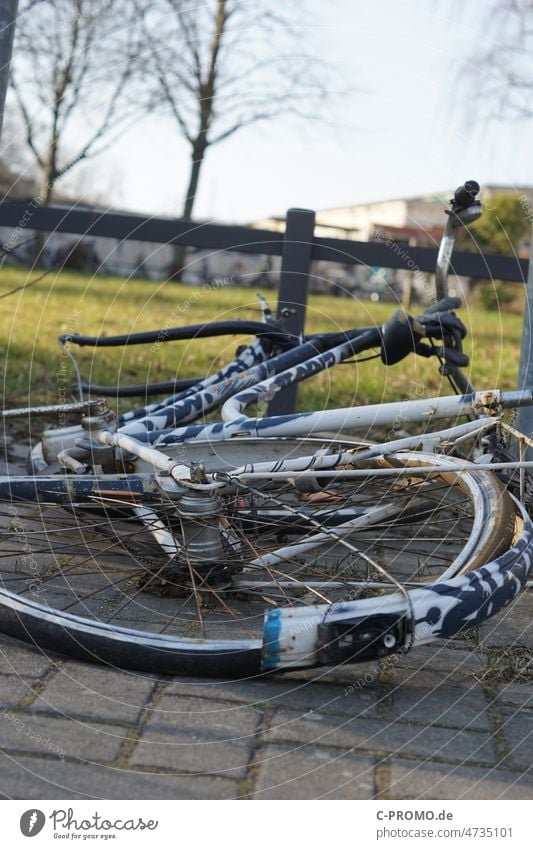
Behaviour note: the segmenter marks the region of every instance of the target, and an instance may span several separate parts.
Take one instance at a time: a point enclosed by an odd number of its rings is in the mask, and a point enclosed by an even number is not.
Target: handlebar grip
[[[460,208],[467,207],[475,201],[477,195],[480,190],[480,185],[474,180],[467,181],[461,186],[456,189],[452,203],[454,207]]]

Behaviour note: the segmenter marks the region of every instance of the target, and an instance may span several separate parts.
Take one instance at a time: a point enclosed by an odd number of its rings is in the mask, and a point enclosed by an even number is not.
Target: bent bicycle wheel
[[[117,666],[163,673],[232,676],[268,670],[366,660],[454,634],[498,612],[524,587],[531,565],[531,522],[493,474],[449,457],[412,452],[369,461],[357,461],[357,445],[346,441],[241,439],[223,443],[179,445],[176,449],[180,464],[199,464],[206,479],[216,472],[217,488],[197,488],[175,497],[161,489],[149,468],[127,475],[59,475],[0,478],[0,630],[46,649]],[[317,458],[326,454],[345,458],[326,474],[314,471]],[[283,472],[283,458],[305,457],[305,473]],[[235,474],[245,461],[253,474]],[[354,462],[345,462],[351,448]]]

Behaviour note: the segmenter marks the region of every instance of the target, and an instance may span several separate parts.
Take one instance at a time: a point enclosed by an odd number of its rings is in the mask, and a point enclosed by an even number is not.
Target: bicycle
[[[456,228],[480,213],[476,183],[461,186],[453,199],[437,265],[441,299],[416,320],[399,310],[385,326],[295,340],[275,322],[265,302],[256,338],[216,375],[203,379],[166,400],[126,414],[117,420],[103,400],[4,412],[4,418],[57,412],[81,415],[80,425],[47,430],[30,454],[30,474],[0,478],[4,551],[0,597],[0,631],[73,656],[142,670],[209,675],[233,675],[376,658],[459,633],[502,610],[524,587],[531,570],[533,527],[525,506],[528,462],[510,462],[501,444],[505,433],[517,433],[498,415],[505,409],[533,403],[531,392],[473,392],[460,369],[468,362],[461,348],[465,329],[453,311],[458,301],[447,298],[446,281]],[[441,371],[467,391],[460,395],[348,409],[249,418],[244,411],[282,389],[376,346],[386,366],[411,352],[439,358]],[[315,434],[361,426],[391,425],[399,415],[404,422],[428,422],[467,415],[473,420],[441,430],[373,444]],[[161,331],[124,338],[63,337],[60,342],[97,345],[156,341]],[[216,330],[207,326],[167,331],[165,340],[188,333],[193,336]],[[474,440],[484,443],[485,456],[472,458],[460,452]],[[206,411],[220,409],[221,421],[195,424]]]

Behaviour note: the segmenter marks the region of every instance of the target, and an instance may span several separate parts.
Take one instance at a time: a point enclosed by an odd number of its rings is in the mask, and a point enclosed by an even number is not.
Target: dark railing
[[[320,260],[345,264],[361,264],[397,269],[409,268],[425,272],[434,272],[437,249],[406,245],[404,250],[393,249],[385,240],[367,242],[314,236],[315,213],[309,210],[291,209],[287,214],[285,233],[242,226],[192,222],[178,219],[146,217],[132,214],[87,210],[54,206],[40,207],[23,202],[0,203],[0,226],[51,232],[63,232],[86,236],[97,236],[200,248],[228,250],[257,254],[281,255],[289,265],[297,265],[299,273],[308,274],[310,260]],[[521,282],[527,279],[528,260],[489,254],[455,252],[453,260],[453,273],[463,276]],[[296,251],[287,251],[287,242],[295,242]]]
[[[298,335],[304,331],[310,267],[311,261],[318,260],[349,265],[361,265],[434,273],[437,251],[432,248],[400,245],[391,240],[381,239],[369,242],[314,236],[315,212],[303,209],[291,209],[287,211],[285,233],[240,226],[193,222],[175,219],[148,217],[132,214],[89,210],[56,206],[39,207],[35,200],[30,202],[0,203],[0,226],[13,228],[15,232],[37,231],[70,233],[82,236],[102,237],[208,249],[228,250],[251,254],[281,256],[281,271],[278,298],[278,314],[285,306],[293,310],[287,328]],[[453,255],[452,273],[462,276],[526,283],[528,271],[528,260],[487,254],[459,252]],[[271,413],[288,412],[294,408],[295,388],[291,386],[271,403]]]

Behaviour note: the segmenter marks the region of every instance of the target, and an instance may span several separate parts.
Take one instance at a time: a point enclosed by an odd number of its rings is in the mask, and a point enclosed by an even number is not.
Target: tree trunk
[[[208,134],[211,125],[216,91],[217,63],[228,16],[226,5],[226,0],[218,0],[217,3],[213,34],[210,47],[209,66],[206,79],[202,73],[200,58],[196,56],[198,79],[198,85],[197,89],[199,114],[199,126],[197,134],[192,142],[191,165],[189,183],[185,197],[183,216],[184,220],[190,220],[196,197],[201,169],[206,151],[209,145]],[[187,246],[176,246],[174,253],[174,260],[171,279],[181,279],[186,264]]]
[[[18,0],[2,0],[0,11],[0,55],[1,59],[0,64],[0,134],[2,126],[6,93],[8,84],[10,65],[17,12]]]
[[[203,143],[197,141],[192,150],[191,157],[191,167],[188,186],[183,207],[182,218],[186,220],[191,220],[199,182],[199,179],[207,146]],[[187,246],[182,245],[178,245],[174,247],[173,258],[173,262],[169,279],[176,281],[180,281],[186,265],[187,250]]]
[[[43,178],[40,190],[38,196],[38,200],[39,206],[47,206],[51,201],[53,190],[55,177],[54,170],[54,166],[49,164],[43,174]],[[41,231],[35,233],[34,241],[33,260],[34,266],[42,266],[44,259],[44,251],[46,236],[47,234]]]

